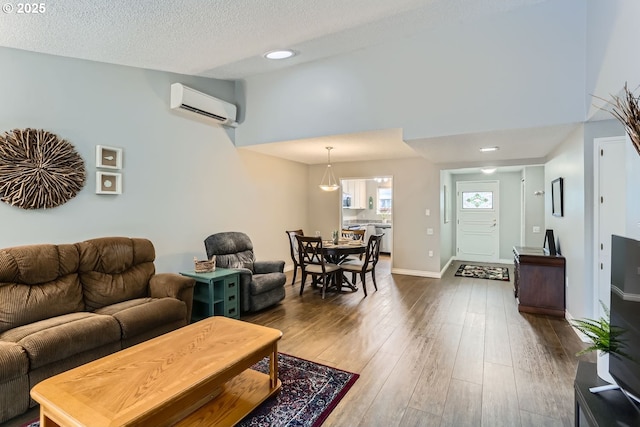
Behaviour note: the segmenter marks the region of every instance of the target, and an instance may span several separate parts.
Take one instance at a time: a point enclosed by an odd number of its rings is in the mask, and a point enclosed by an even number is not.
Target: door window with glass
[[[493,191],[462,191],[462,209],[493,210]]]
[[[459,260],[484,262],[497,262],[499,258],[499,181],[457,181],[457,226],[456,230],[457,244],[457,256]]]

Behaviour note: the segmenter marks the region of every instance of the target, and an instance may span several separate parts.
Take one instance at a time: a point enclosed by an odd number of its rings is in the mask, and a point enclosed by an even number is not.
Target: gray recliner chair
[[[253,250],[253,245],[250,239],[244,232],[221,232],[208,236],[204,241],[208,260],[215,254],[216,258],[216,266],[222,268],[232,268],[240,271],[240,306],[241,312],[254,312],[275,304],[284,299],[286,277],[283,271],[285,263],[284,261],[256,261]]]

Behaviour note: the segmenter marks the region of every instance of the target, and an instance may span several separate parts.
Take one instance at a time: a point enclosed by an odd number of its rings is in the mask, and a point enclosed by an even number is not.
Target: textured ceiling
[[[62,0],[44,3],[46,10],[41,14],[18,14],[14,2],[12,11],[0,13],[0,46],[142,68],[224,79],[237,79],[353,51],[443,26],[463,23],[548,0],[326,0],[312,2],[308,0],[137,0],[111,0],[102,2],[93,0]],[[437,164],[476,155],[475,146],[490,140],[497,134],[456,136],[412,141],[409,145],[403,142],[400,129],[385,130],[252,146],[248,149],[309,164],[323,163],[326,159],[325,145],[335,146],[332,156],[335,162],[423,156]],[[506,145],[508,140],[515,143],[514,148],[500,152],[499,157],[534,158],[545,156],[557,138],[543,139],[548,133],[525,130],[496,135]],[[291,48],[298,52],[298,56],[282,61],[270,61],[263,58],[263,53],[276,48]],[[526,135],[532,136],[536,144],[524,143]]]
[[[541,0],[326,0],[313,2],[306,0],[110,0],[106,1],[84,0],[61,0],[45,3],[45,12],[37,15],[18,14],[15,2],[12,13],[0,13],[0,45],[19,49],[164,71],[226,79],[237,79],[382,43],[391,39],[406,36],[435,26],[462,22],[542,1]],[[262,58],[263,52],[277,48],[291,48],[301,53],[292,59],[276,62]]]

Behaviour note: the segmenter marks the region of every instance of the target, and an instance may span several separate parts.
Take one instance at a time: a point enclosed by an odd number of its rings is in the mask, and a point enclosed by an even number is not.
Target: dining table
[[[349,255],[358,255],[366,253],[366,245],[363,240],[343,239],[339,239],[337,243],[335,243],[331,240],[323,241],[323,252],[326,260],[331,263],[339,265],[346,261]],[[337,290],[340,291],[342,287],[347,287],[355,293],[358,289],[355,283],[351,283],[345,275],[341,273],[341,278],[336,285]]]

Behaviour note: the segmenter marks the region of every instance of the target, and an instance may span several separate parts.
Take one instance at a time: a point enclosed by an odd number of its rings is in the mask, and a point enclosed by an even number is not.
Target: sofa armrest
[[[150,296],[153,298],[159,298],[170,297],[178,299],[186,303],[187,309],[187,324],[191,319],[195,279],[172,273],[159,273],[151,277],[149,284]]]
[[[285,262],[283,261],[255,261],[253,265],[254,267],[254,272],[257,274],[262,274],[279,272],[283,273]]]

